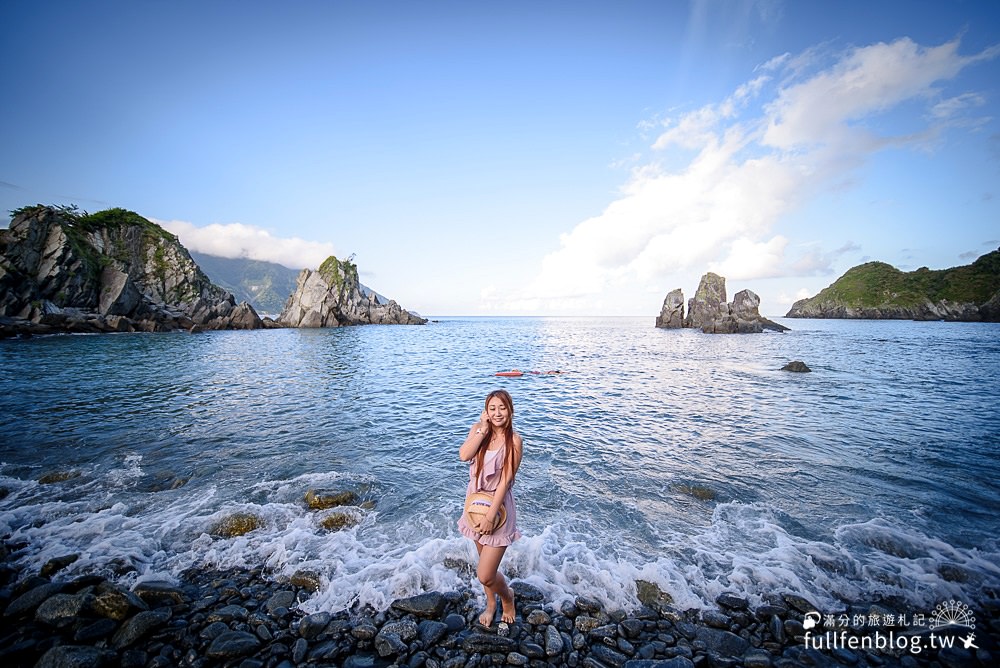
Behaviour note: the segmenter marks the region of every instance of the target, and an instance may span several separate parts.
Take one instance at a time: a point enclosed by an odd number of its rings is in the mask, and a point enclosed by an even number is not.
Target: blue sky
[[[667,292],[679,286],[689,298],[706,270],[726,275],[729,294],[748,287],[761,295],[764,314],[783,315],[795,299],[813,295],[855,264],[877,259],[905,269],[962,265],[1000,245],[1000,17],[994,2],[710,0],[689,2],[7,2],[0,9],[0,212],[35,203],[76,204],[89,212],[120,205],[162,223],[193,250],[315,267],[328,255],[355,255],[363,282],[424,315],[656,315]]]

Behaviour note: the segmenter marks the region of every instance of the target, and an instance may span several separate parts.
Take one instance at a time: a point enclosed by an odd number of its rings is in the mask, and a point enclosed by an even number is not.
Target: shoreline
[[[4,666],[162,668],[169,666],[263,668],[336,665],[348,668],[385,668],[392,666],[451,668],[498,665],[604,668],[641,668],[841,666],[990,666],[1000,657],[1000,602],[991,602],[976,612],[975,649],[963,649],[961,640],[969,629],[940,629],[936,632],[905,626],[866,628],[864,622],[893,612],[883,604],[849,606],[848,625],[824,628],[824,621],[809,629],[810,602],[794,594],[774,595],[756,609],[738,595],[720,594],[714,609],[681,611],[669,606],[658,590],[643,598],[648,602],[631,612],[605,610],[598,601],[582,596],[555,609],[538,589],[520,580],[510,582],[516,594],[517,619],[508,638],[477,627],[482,595],[469,589],[447,592],[429,592],[394,601],[387,610],[324,611],[307,615],[295,607],[319,588],[319,577],[305,571],[279,581],[260,570],[188,570],[177,583],[144,581],[129,589],[96,574],[61,580],[57,571],[17,579],[17,570],[8,564],[0,565],[0,608],[5,630],[0,636],[0,659]],[[939,646],[942,636],[952,638],[951,648]]]

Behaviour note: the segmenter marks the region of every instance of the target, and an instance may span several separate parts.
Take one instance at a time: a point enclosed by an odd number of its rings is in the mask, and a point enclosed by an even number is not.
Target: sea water
[[[447,318],[424,326],[46,337],[0,343],[0,535],[16,549],[9,558],[28,573],[56,556],[80,555],[65,574],[113,573],[125,582],[174,578],[187,568],[261,567],[275,579],[305,568],[319,573],[323,587],[301,606],[308,611],[387,607],[396,597],[475,586],[475,549],[456,529],[469,469],[456,455],[489,390],[507,388],[515,402],[514,425],[524,438],[524,459],[514,487],[522,538],[506,552],[503,570],[540,588],[554,604],[585,593],[616,609],[637,607],[637,579],[657,584],[679,608],[706,607],[724,590],[759,602],[770,594],[796,592],[827,613],[844,609],[846,603],[888,599],[925,612],[947,598],[975,605],[1000,591],[1000,383],[1000,325],[976,323],[787,320],[787,334],[717,335],[654,328],[652,318]],[[303,500],[308,489],[356,491],[360,501],[346,510],[358,524],[329,532]],[[213,535],[213,527],[235,512],[253,513],[263,526],[233,539]],[[806,361],[812,373],[779,371],[790,360]],[[504,379],[493,374],[514,368],[544,373]]]

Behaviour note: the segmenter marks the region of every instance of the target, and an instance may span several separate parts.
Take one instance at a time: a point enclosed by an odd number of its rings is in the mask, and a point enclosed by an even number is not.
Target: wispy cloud
[[[290,268],[317,268],[328,256],[336,254],[333,244],[308,241],[297,237],[285,238],[276,237],[266,230],[241,223],[215,224],[199,227],[184,221],[153,221],[178,237],[181,243],[189,250],[229,258],[243,258],[274,262]]]
[[[582,222],[560,237],[560,248],[545,257],[537,277],[523,292],[506,294],[506,303],[512,310],[536,304],[541,309],[565,308],[616,288],[643,290],[666,277],[713,267],[734,279],[817,275],[830,272],[837,256],[858,248],[850,244],[833,252],[814,247],[790,259],[788,239],[772,230],[781,218],[821,190],[850,180],[852,172],[873,153],[888,146],[919,144],[932,129],[900,136],[880,135],[875,119],[905,102],[922,101],[927,105],[927,124],[976,103],[974,92],[942,101],[936,87],[973,63],[996,57],[1000,51],[996,46],[971,56],[960,55],[958,39],[935,47],[923,47],[906,38],[832,54],[823,46],[795,55],[781,55],[757,69],[756,76],[720,102],[660,121],[660,132],[652,143],[651,157],[633,169],[618,198],[599,215]],[[497,309],[497,295],[485,291],[482,297]]]

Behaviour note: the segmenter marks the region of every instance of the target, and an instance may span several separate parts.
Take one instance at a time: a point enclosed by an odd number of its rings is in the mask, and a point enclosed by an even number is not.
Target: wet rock
[[[590,647],[591,656],[595,658],[602,663],[608,666],[612,666],[615,668],[623,668],[629,658],[626,655],[602,644],[595,644]]]
[[[636,580],[637,596],[640,602],[654,610],[672,603],[672,597],[668,594],[664,592],[654,583],[642,580]]]
[[[529,662],[529,658],[526,656],[517,652],[512,652],[507,655],[506,660],[507,665],[520,666],[526,666]]]
[[[265,608],[270,615],[275,616],[275,610],[280,609],[287,609],[292,607],[296,601],[295,593],[288,590],[284,590],[273,593],[265,604]]]
[[[444,623],[432,620],[423,620],[418,626],[418,637],[423,647],[429,647],[435,645],[448,631],[448,626]]]
[[[292,650],[292,663],[299,664],[303,662],[307,654],[309,647],[308,641],[304,638],[298,638],[293,645]]]
[[[43,565],[38,574],[43,577],[49,577],[73,563],[79,559],[80,554],[72,554],[51,559]]]
[[[7,608],[4,613],[4,617],[11,618],[31,614],[47,599],[52,596],[62,592],[65,588],[65,584],[60,582],[46,582],[30,589],[15,599]]]
[[[264,520],[258,516],[251,513],[239,512],[226,517],[221,520],[211,528],[209,533],[215,536],[225,538],[231,538],[244,535],[265,525]]]
[[[536,602],[545,600],[545,594],[537,587],[526,582],[520,581],[514,581],[509,585],[515,594],[517,600],[523,602]]]
[[[136,584],[132,592],[148,605],[154,606],[162,604],[170,605],[183,603],[187,600],[183,591],[169,582],[157,581],[147,581]]]
[[[528,615],[525,620],[529,625],[542,626],[549,625],[551,622],[551,616],[543,610],[533,610]]]
[[[697,640],[704,642],[708,651],[724,657],[731,657],[742,656],[749,647],[748,641],[728,631],[711,628],[700,627],[696,633]]]
[[[327,531],[334,532],[359,525],[360,521],[357,517],[352,514],[345,512],[334,512],[318,520],[318,524]]]
[[[643,623],[641,620],[633,618],[628,618],[619,623],[619,633],[623,636],[630,639],[635,639],[639,637],[643,629]]]
[[[205,640],[213,640],[224,633],[228,632],[230,629],[226,623],[221,621],[216,621],[209,624],[200,631],[199,637]]]
[[[72,624],[88,607],[89,602],[93,600],[93,596],[61,594],[55,594],[44,601],[37,609],[35,615],[36,620],[49,626],[60,628]]]
[[[743,662],[744,668],[770,668],[772,664],[772,660],[770,655],[768,652],[761,650],[749,650],[743,658]]]
[[[556,656],[562,653],[565,647],[563,639],[558,630],[553,626],[546,626],[544,634],[545,649],[545,654],[550,657]]]
[[[293,586],[299,587],[313,594],[320,589],[322,582],[319,574],[314,571],[306,570],[297,570],[290,578],[289,583]]]
[[[309,489],[306,493],[304,498],[307,505],[311,510],[323,510],[338,506],[353,505],[357,504],[357,496],[354,492],[350,491],[330,492],[332,491]]]
[[[577,609],[585,613],[598,613],[602,610],[603,606],[600,601],[592,597],[584,596],[579,596],[575,599],[574,604]]]
[[[134,611],[141,611],[148,610],[148,605],[132,592],[108,582],[104,582],[95,588],[95,598],[91,607],[95,614],[117,621],[123,621]]]
[[[396,635],[403,641],[408,643],[418,636],[418,628],[416,623],[408,619],[386,623],[379,632],[381,633],[391,633]]]
[[[412,614],[418,617],[436,619],[440,617],[444,610],[445,606],[445,601],[443,595],[439,592],[428,592],[408,598],[395,600],[391,605],[391,608]]]
[[[299,630],[300,636],[308,640],[312,640],[322,633],[332,619],[332,615],[327,612],[321,612],[308,615],[300,621]]]
[[[355,638],[366,641],[371,640],[378,634],[378,628],[369,622],[363,621],[356,624],[352,629],[350,633]]]
[[[811,372],[811,370],[804,362],[800,361],[792,361],[785,365],[780,370],[784,371],[800,373]]]
[[[445,617],[444,622],[450,632],[456,632],[465,628],[466,622],[465,618],[458,614],[452,613]]]
[[[818,607],[810,601],[798,595],[785,593],[781,597],[788,606],[802,613],[813,612],[817,611]]]
[[[574,621],[574,628],[581,633],[586,634],[602,625],[600,620],[586,615],[578,615]]]
[[[51,472],[43,475],[38,478],[38,482],[41,484],[50,484],[67,481],[82,476],[79,471],[72,470],[70,471],[65,471]]]
[[[477,633],[472,633],[464,639],[462,646],[463,650],[469,654],[476,653],[488,654],[495,653],[501,653],[506,654],[517,649],[517,642],[511,638],[491,634]]]
[[[109,637],[117,630],[118,626],[114,620],[107,618],[102,618],[79,628],[74,635],[73,639],[75,643],[84,644],[92,644],[98,641]]]
[[[241,606],[233,604],[234,605],[227,605],[212,612],[205,619],[210,623],[220,621],[228,624],[234,621],[246,621],[249,615],[248,610]]]
[[[725,592],[716,597],[716,603],[723,608],[734,610],[745,611],[749,609],[749,602],[744,598],[732,593]]]
[[[726,630],[728,630],[731,624],[731,620],[723,613],[713,610],[705,610],[702,614],[702,622],[711,627]]]
[[[97,648],[84,646],[61,645],[51,648],[43,655],[36,665],[36,668],[96,668],[111,663],[111,655]]]
[[[112,639],[112,645],[117,649],[122,649],[131,646],[150,633],[166,624],[171,619],[171,612],[169,608],[139,612],[121,626]]]
[[[384,629],[379,632],[374,641],[374,645],[380,657],[386,657],[399,654],[405,654],[408,650],[408,646],[396,633],[388,632]]]
[[[220,635],[213,640],[206,653],[209,658],[222,659],[231,659],[252,654],[260,648],[261,644],[257,637],[249,633],[241,631],[230,631]]]

